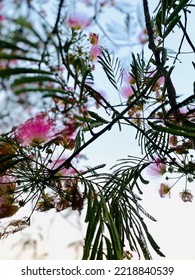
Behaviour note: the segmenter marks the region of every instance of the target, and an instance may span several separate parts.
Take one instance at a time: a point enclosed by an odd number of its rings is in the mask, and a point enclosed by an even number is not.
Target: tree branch
[[[160,55],[162,51],[167,51],[163,48],[160,48],[156,47],[154,40],[154,35],[152,26],[151,21],[149,9],[147,0],[143,0],[144,13],[145,17],[146,28],[148,33],[149,41],[149,47],[152,51],[154,55],[156,64],[157,65],[157,69],[161,69],[160,71],[165,78],[166,80],[166,85],[169,102],[171,107],[173,108],[177,105],[176,96],[176,91],[169,74],[165,67],[164,68],[165,61],[161,61],[161,59]],[[179,120],[181,115],[179,109],[178,109],[174,111],[174,115],[177,121]]]
[[[151,23],[150,13],[149,11],[148,2],[147,0],[143,0],[144,13],[145,17],[146,28],[148,33],[149,43],[149,47],[152,51],[155,57],[155,58],[157,65],[160,65],[161,63],[160,58],[160,54],[157,50],[157,48],[154,42],[154,34],[153,29]]]
[[[63,6],[64,0],[60,0],[59,9],[58,7],[58,12],[56,20],[52,33],[54,34],[58,32],[58,24],[60,20],[61,12]]]
[[[102,129],[91,137],[90,139],[74,152],[73,153],[68,159],[63,162],[60,166],[53,170],[51,170],[51,176],[56,173],[64,167],[65,167],[69,168],[71,165],[71,161],[82,151],[88,146],[92,143],[107,131],[109,131],[113,126],[116,123],[122,118],[123,118],[126,113],[135,105],[136,105],[139,100],[145,95],[146,90],[145,90],[134,100],[120,113],[107,125]],[[118,112],[117,110],[116,112]]]

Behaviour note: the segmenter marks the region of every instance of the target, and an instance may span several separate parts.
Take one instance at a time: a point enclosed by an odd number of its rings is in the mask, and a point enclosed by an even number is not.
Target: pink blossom
[[[125,86],[123,86],[120,91],[120,94],[126,99],[127,99],[133,95],[134,93],[134,92],[131,86],[129,85]]]
[[[165,174],[166,170],[166,165],[162,162],[160,158],[159,158],[155,160],[155,162],[150,163],[148,167],[147,166],[147,170],[149,174],[149,175],[159,177],[157,176],[161,176]]]
[[[181,199],[185,202],[192,202],[193,198],[193,196],[189,190],[185,190],[181,192],[180,195]]]
[[[175,135],[170,135],[169,140],[169,144],[172,146],[177,146],[178,142],[178,137]]]
[[[108,96],[106,92],[102,89],[98,88],[95,84],[94,86],[93,84],[92,89],[94,89],[94,93],[95,103],[96,107],[99,108],[101,104],[104,104],[104,100],[107,101],[108,101]]]
[[[93,45],[97,45],[98,44],[98,40],[99,38],[97,34],[95,33],[90,33],[89,35],[90,43]]]
[[[100,104],[104,103],[104,100],[106,100],[107,102],[108,98],[108,97],[105,91],[101,89],[99,90],[98,91],[99,95],[95,94],[96,100],[95,105],[96,103],[96,108],[99,108],[100,106]]]
[[[24,146],[36,146],[47,141],[51,139],[54,134],[53,129],[53,123],[51,119],[44,113],[39,113],[34,117],[28,120],[23,124],[18,127],[15,132],[16,137],[20,143]]]
[[[135,79],[132,75],[132,74],[125,72],[123,75],[124,82],[128,84],[132,85],[136,83]]]
[[[78,129],[77,130],[78,124],[77,125],[76,120],[74,123],[73,119],[71,123],[69,119],[69,122],[64,122],[65,128],[66,129],[63,129],[61,133],[62,137],[64,137],[64,139],[75,139]]]
[[[108,98],[107,94],[103,89],[99,89],[98,91],[99,95],[98,96],[96,95],[95,94],[96,98],[97,98],[96,100],[97,102],[97,99],[101,102],[104,100],[102,99],[108,100]]]
[[[164,76],[161,76],[156,82],[152,88],[152,90],[158,92],[160,89],[162,85],[163,87],[165,80]]]
[[[168,195],[170,196],[170,189],[171,189],[167,184],[161,183],[159,191],[160,197],[164,198],[165,197]]]
[[[95,61],[97,61],[99,55],[100,56],[101,55],[101,51],[99,46],[97,45],[93,45],[90,51],[90,56],[89,54],[90,60],[94,62]]]
[[[143,30],[142,30],[138,36],[138,40],[143,46],[148,40],[147,30],[145,29]]]
[[[87,16],[83,14],[76,14],[74,15],[69,17],[69,18],[67,22],[70,28],[71,27],[73,29],[77,30],[86,28],[86,27],[90,25],[90,21],[88,17],[87,19]]]

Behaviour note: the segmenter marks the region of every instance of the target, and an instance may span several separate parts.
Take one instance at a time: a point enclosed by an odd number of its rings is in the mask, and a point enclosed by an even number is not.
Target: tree
[[[164,175],[165,179],[159,186],[159,193],[161,197],[169,196],[172,188],[181,178],[185,178],[186,182],[184,189],[179,195],[184,202],[191,202],[193,198],[189,185],[194,182],[195,163],[193,154],[194,146],[194,92],[180,101],[172,77],[182,54],[184,41],[189,45],[189,52],[194,52],[195,48],[188,32],[188,18],[195,7],[191,0],[160,1],[151,17],[147,0],[142,1],[145,26],[141,31],[132,29],[136,23],[134,5],[123,1],[72,1],[68,3],[62,0],[53,2],[47,0],[49,17],[41,8],[43,4],[32,1],[0,1],[4,12],[1,16],[0,66],[1,89],[4,93],[4,107],[1,112],[0,167],[0,219],[8,218],[8,223],[1,231],[1,238],[30,226],[31,217],[34,211],[45,212],[55,208],[57,212],[69,210],[73,211],[86,212],[85,221],[87,227],[83,249],[83,259],[130,259],[135,251],[140,258],[151,259],[150,247],[161,256],[164,256],[147,227],[143,216],[156,220],[141,206],[142,184],[149,184],[144,172],[157,176]],[[92,143],[98,141],[115,126],[120,130],[134,128],[142,156],[131,155],[114,163],[109,173],[103,171],[104,164],[86,167],[83,154]],[[135,36],[143,51],[137,54],[132,52],[128,67],[117,58],[117,49],[130,46],[130,39],[136,44]],[[107,96],[103,91],[98,89],[98,71],[102,71],[110,84],[114,99]],[[182,37],[173,55],[166,46],[167,40],[177,28],[182,32]],[[109,11],[116,12],[121,20],[120,30],[115,30],[111,24],[104,24],[104,17]],[[15,221],[13,215],[31,203],[31,214]],[[105,43],[101,43],[98,34],[104,37]]]

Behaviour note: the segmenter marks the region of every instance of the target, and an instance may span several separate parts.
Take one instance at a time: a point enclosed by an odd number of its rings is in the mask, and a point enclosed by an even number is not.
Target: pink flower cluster
[[[192,202],[193,198],[193,197],[192,193],[188,190],[187,189],[185,190],[180,193],[180,198],[181,196],[182,201],[187,202]]]
[[[123,78],[123,85],[120,90],[120,93],[123,98],[128,99],[134,94],[133,88],[135,84],[135,80],[133,76],[129,73],[125,72]]]
[[[147,166],[147,171],[149,175],[157,177],[164,175],[166,171],[166,166],[162,161],[160,158],[156,158],[154,162],[150,163],[148,167]]]
[[[148,36],[147,31],[148,30],[144,29],[139,33],[138,37],[138,41],[143,45],[148,41]]]
[[[150,163],[148,167],[147,166],[147,171],[149,175],[155,177],[159,177],[163,176],[166,172],[167,171],[165,163],[159,158],[157,158],[153,161],[155,162]],[[169,196],[170,198],[170,191],[171,189],[168,184],[162,183],[160,184],[159,193],[160,197],[164,198],[165,197]]]
[[[154,162],[150,163],[148,167],[147,166],[147,171],[149,174],[149,175],[157,177],[163,176],[166,172],[167,170],[166,165],[160,158],[156,158]],[[174,186],[170,187],[169,184],[165,183],[161,183],[160,185],[159,192],[160,197],[164,198],[166,197],[170,197],[171,188]],[[192,202],[193,196],[191,192],[188,190],[186,189],[180,193],[180,198],[181,196],[182,201],[187,202]],[[169,167],[168,171],[172,172],[173,172],[173,170],[171,171],[171,167]],[[191,163],[192,167],[193,168],[194,168],[193,163]],[[187,169],[187,164],[186,167]]]
[[[25,123],[20,125],[15,131],[15,135],[16,139],[20,142],[22,146],[36,146],[49,140],[54,136],[54,124],[52,120],[48,117],[46,113],[41,112],[34,117],[26,121]]]
[[[97,61],[98,57],[99,56],[100,56],[102,52],[101,53],[101,49],[99,45],[98,44],[99,39],[98,35],[94,33],[90,33],[89,36],[90,42],[92,45],[91,49],[90,50],[89,57],[92,62],[93,62]]]
[[[84,29],[90,25],[90,19],[84,14],[77,14],[70,16],[67,21],[68,24],[70,28],[74,29],[75,30],[80,30]]]
[[[148,33],[145,27],[139,34],[137,39],[139,40],[137,41],[143,45],[147,43],[148,41]],[[162,41],[162,38],[160,37],[156,28],[153,28],[154,37],[156,45],[159,46]]]

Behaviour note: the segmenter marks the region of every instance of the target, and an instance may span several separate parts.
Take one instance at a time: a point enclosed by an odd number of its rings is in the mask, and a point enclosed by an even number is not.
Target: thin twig
[[[60,0],[59,9],[58,7],[58,12],[56,20],[52,33],[54,34],[58,32],[58,24],[60,20],[61,12],[64,2],[64,0]]]
[[[195,54],[195,47],[192,42],[187,32],[186,31],[186,30],[181,21],[179,21],[179,25],[181,28],[183,32],[188,43],[192,49]]]
[[[184,41],[185,35],[185,33],[183,33],[183,35],[181,39],[180,45],[179,46],[178,51],[175,57],[173,64],[175,64],[178,58],[178,57],[181,53],[182,46]],[[187,27],[187,16],[185,11],[184,13],[185,23],[184,28],[185,26],[185,31]]]

